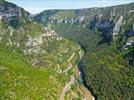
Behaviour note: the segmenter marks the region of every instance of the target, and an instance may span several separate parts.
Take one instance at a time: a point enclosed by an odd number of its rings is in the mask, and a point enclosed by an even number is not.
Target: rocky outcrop
[[[60,18],[62,19],[56,18],[50,18],[48,22],[48,23],[53,24],[79,24],[83,22],[84,22],[85,18],[84,16],[80,16],[82,17],[72,18]]]
[[[11,26],[13,27],[17,27],[18,26],[22,23],[24,23],[29,20],[30,21],[31,19],[32,21],[31,14],[26,11],[22,8],[21,8],[16,5],[3,0],[2,2],[1,0],[0,9],[0,19],[2,19]]]
[[[115,23],[115,26],[113,30],[113,38],[115,38],[115,36],[119,35],[120,29],[123,23],[123,16],[120,16],[119,20]]]
[[[42,46],[43,43],[47,41],[45,40],[48,40],[48,37],[52,37],[55,38],[56,34],[53,30],[50,29],[50,27],[44,27],[44,32],[40,33],[40,35],[34,38],[32,36],[28,35],[27,34],[27,39],[25,45],[26,49],[22,51],[25,53],[23,54],[28,54],[29,55],[33,53],[38,54],[45,53],[45,50]]]

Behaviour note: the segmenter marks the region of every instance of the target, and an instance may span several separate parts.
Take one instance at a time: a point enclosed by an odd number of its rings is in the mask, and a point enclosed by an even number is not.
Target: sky
[[[16,4],[21,7],[22,7],[26,10],[33,14],[36,14],[42,12],[43,10],[56,9],[79,9],[84,8],[99,7],[113,6],[116,5],[125,4],[129,3],[134,2],[134,0],[6,0]]]

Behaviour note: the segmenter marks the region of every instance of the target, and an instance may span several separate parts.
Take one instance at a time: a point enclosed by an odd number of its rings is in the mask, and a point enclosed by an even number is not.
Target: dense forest
[[[71,16],[68,9],[68,11],[45,11],[36,16],[35,19],[39,22],[44,24],[49,23],[54,30],[59,34],[64,37],[70,40],[72,40],[79,44],[85,53],[83,57],[81,67],[82,65],[83,73],[84,71],[83,77],[85,81],[84,83],[93,94],[96,98],[98,100],[133,100],[134,98],[133,94],[134,92],[134,37],[134,31],[133,24],[134,20],[133,9],[134,5],[132,2],[132,4],[103,8],[94,8],[88,9],[74,10],[72,16],[72,10],[70,10],[71,14]],[[66,12],[68,16],[63,16]],[[57,17],[59,13],[59,17],[63,14],[61,18]],[[46,16],[48,20],[44,20],[45,18]],[[49,12],[48,16],[45,14]],[[54,17],[55,19],[52,18]]]
[[[133,46],[128,48],[127,50],[122,47],[123,46],[122,44],[124,40],[125,39],[118,39],[116,42],[112,41],[110,43],[106,43],[100,44],[99,32],[87,34],[83,38],[80,34],[79,36],[80,40],[72,35],[76,34],[74,35],[84,33],[89,29],[83,29],[80,31],[74,30],[76,26],[72,26],[71,30],[68,29],[69,25],[61,26],[59,24],[60,28],[57,28],[59,26],[54,26],[56,27],[55,30],[56,30],[60,33],[61,33],[63,29],[65,34],[65,32],[69,32],[73,34],[66,35],[65,37],[69,39],[73,39],[73,40],[77,41],[85,53],[82,60],[82,64],[81,66],[84,72],[84,76],[85,84],[89,89],[93,93],[97,100],[133,100],[134,86],[134,77],[133,79],[134,71],[134,48]],[[62,35],[64,36],[66,34]]]

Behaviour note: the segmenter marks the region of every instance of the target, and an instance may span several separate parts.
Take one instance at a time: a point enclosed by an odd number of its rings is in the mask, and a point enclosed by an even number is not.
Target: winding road
[[[72,63],[69,62],[73,59],[73,58],[75,54],[73,51],[73,54],[71,56],[67,61],[69,63],[69,67],[63,71],[66,75],[68,72],[72,67]]]
[[[68,84],[67,83],[63,90],[60,97],[60,100],[64,100],[65,95],[68,90],[70,89],[72,84],[74,84],[75,78],[73,77],[71,77],[71,79]]]
[[[72,75],[71,77],[71,80],[66,84],[61,94],[60,99],[60,100],[64,100],[65,95],[68,90],[70,89],[72,84],[74,84],[75,79]],[[73,58],[75,54],[74,51],[73,53],[69,59],[67,60],[69,64],[69,67],[63,71],[63,72],[67,74],[67,73],[72,67],[72,63],[69,62],[73,59]]]
[[[60,100],[64,100],[65,95],[68,90],[69,92],[69,88],[70,89],[72,84],[74,84],[74,81],[79,78],[80,80],[81,76],[80,77],[81,74],[78,68],[78,67],[75,69],[75,76],[71,76],[71,78],[67,84],[65,85],[63,90],[60,96]],[[84,100],[95,100],[94,96],[93,96],[89,90],[85,87],[83,83],[82,82],[79,86],[79,88],[81,92],[84,97]],[[69,59],[68,58],[69,67],[62,72],[65,72],[66,73],[73,67],[71,62],[70,62],[73,58],[75,55],[74,51],[73,53]],[[83,53],[81,51],[79,52],[80,58],[82,58]]]

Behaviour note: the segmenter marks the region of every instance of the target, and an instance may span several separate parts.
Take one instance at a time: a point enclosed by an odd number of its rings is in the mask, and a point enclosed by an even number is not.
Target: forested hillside
[[[97,100],[134,100],[134,95],[133,97],[134,89],[134,3],[129,4],[110,7],[81,9],[73,10],[46,10],[34,16],[29,13],[22,8],[12,3],[10,3],[4,0],[1,0],[0,5],[0,100],[10,99],[13,100],[35,99],[36,100],[40,99],[51,100],[63,100],[61,99],[69,100],[82,100],[86,97],[84,92],[82,92],[82,82],[92,93]]]
[[[59,100],[62,93],[65,87],[70,81],[70,79],[73,79],[67,92],[65,96],[66,100],[75,99],[80,99],[80,100],[84,98],[80,91],[78,82],[74,79],[74,72],[80,57],[80,52],[82,52],[80,47],[77,43],[68,40],[60,36],[49,26],[44,26],[34,21],[30,13],[21,8],[14,4],[7,2],[3,0],[0,5],[0,100],[30,100],[28,99],[37,100]]]
[[[134,98],[133,94],[134,92],[134,36],[134,3],[129,4],[103,8],[77,9],[79,10],[51,10],[45,11],[39,14],[34,17],[36,21],[41,23],[45,25],[45,26],[50,25],[57,33],[66,38],[70,40],[72,40],[78,43],[81,47],[84,50],[85,54],[83,57],[81,66],[84,72],[84,74],[85,84],[98,100],[133,100]]]

